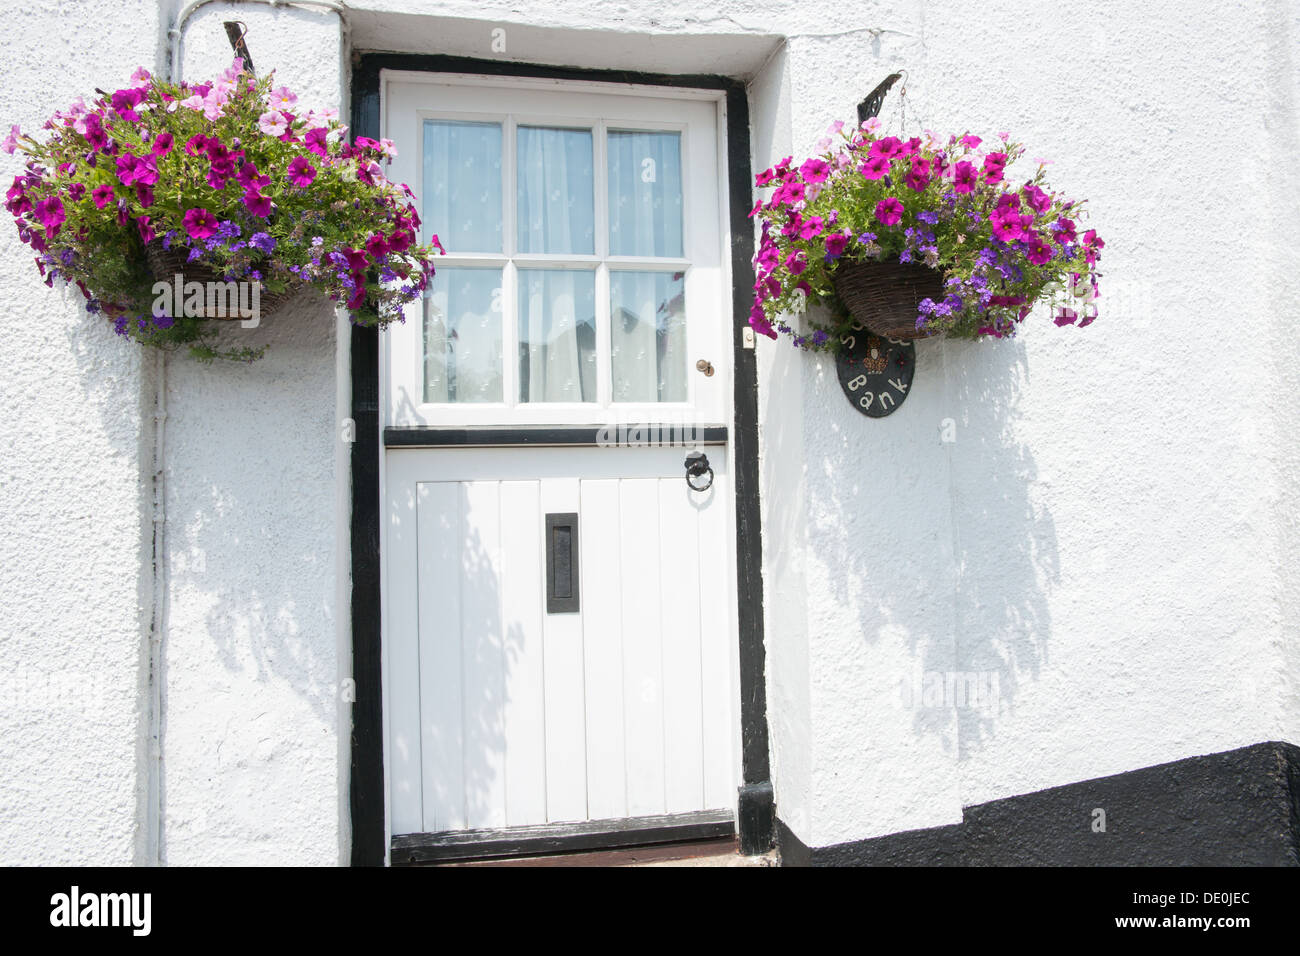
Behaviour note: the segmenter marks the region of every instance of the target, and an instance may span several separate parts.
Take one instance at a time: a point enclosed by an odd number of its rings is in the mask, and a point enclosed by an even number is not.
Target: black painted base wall
[[[965,808],[961,824],[824,847],[807,848],[779,818],[777,828],[783,866],[1023,866],[1043,865],[1126,866],[1300,866],[1300,748],[1286,743],[1268,742],[1232,751],[1193,758]],[[1106,832],[1094,832],[1094,809],[1104,809]]]

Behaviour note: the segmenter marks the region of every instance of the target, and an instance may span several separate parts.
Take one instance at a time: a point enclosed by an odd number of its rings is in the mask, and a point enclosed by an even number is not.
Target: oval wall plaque
[[[880,337],[864,328],[851,331],[841,337],[841,349],[837,355],[837,372],[845,395],[859,412],[871,418],[885,417],[897,409],[905,399],[910,388],[914,373],[915,349],[914,342]]]

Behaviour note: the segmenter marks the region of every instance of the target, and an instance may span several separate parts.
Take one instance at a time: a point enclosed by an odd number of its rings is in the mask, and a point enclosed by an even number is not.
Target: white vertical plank
[[[585,678],[587,783],[588,810],[591,819],[612,819],[627,816],[623,696],[622,616],[619,481],[615,479],[581,481],[580,536],[580,558],[582,565],[582,588],[581,593]]]
[[[715,467],[715,494],[700,504],[698,515],[700,608],[702,716],[705,809],[735,808],[739,778],[735,770],[738,753],[738,704],[732,677],[736,638],[731,621],[735,595],[731,569],[736,547],[730,536],[731,525],[727,511],[732,507],[728,484],[729,478],[720,461]]]
[[[629,815],[662,814],[665,810],[664,745],[660,584],[658,478],[630,478],[620,484],[621,534],[620,544],[624,671],[624,696],[628,806]]]
[[[501,827],[505,825],[504,663],[501,612],[503,578],[500,557],[500,481],[467,481],[462,483],[461,618],[462,668],[463,677],[464,769],[468,827]]]
[[[586,719],[584,701],[584,683],[582,610],[588,598],[585,576],[589,561],[582,546],[586,525],[585,516],[580,512],[579,481],[575,478],[549,478],[541,481],[541,512],[537,523],[539,538],[544,538],[544,515],[550,513],[579,513],[578,573],[579,613],[544,613],[545,734],[547,817],[549,821],[571,821],[588,819],[586,784]]]
[[[503,481],[501,488],[501,555],[503,598],[505,688],[504,715],[506,801],[506,822],[509,827],[546,823],[545,717],[543,615],[545,594],[542,552],[542,515],[539,504],[539,481]]]
[[[389,748],[390,823],[393,834],[423,832],[421,777],[418,578],[417,485],[412,481],[400,481],[394,477],[387,492],[387,581],[389,597],[389,619],[385,621],[388,673],[387,677]]]
[[[424,830],[432,832],[466,827],[463,758],[460,599],[461,504],[459,485],[454,482],[428,482],[418,485],[418,528],[419,544],[418,583],[420,663],[411,673],[419,678],[423,780]],[[394,667],[394,677],[405,680],[409,677]]]
[[[671,813],[705,809],[702,716],[700,601],[718,601],[718,591],[701,593],[699,544],[695,495],[679,477],[659,479],[660,592],[661,596],[666,811]]]

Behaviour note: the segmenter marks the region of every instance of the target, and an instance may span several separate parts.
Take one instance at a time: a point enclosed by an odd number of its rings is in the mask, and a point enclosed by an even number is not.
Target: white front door
[[[731,419],[730,311],[719,138],[721,102],[715,93],[552,81],[391,73],[383,78],[384,129],[399,149],[389,177],[409,184],[419,198],[425,241],[436,233],[447,250],[427,295],[384,340],[384,651],[390,831],[398,835],[730,810],[739,784],[733,514],[727,424]],[[686,455],[694,449],[707,454],[713,485],[696,491],[686,482]]]

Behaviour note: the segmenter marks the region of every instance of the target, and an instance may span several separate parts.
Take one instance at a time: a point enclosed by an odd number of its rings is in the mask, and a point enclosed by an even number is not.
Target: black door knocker
[[[708,490],[713,483],[714,473],[704,452],[696,450],[688,453],[685,460],[685,475],[687,484],[692,490],[700,492]],[[697,484],[695,479],[706,478],[702,484]]]

